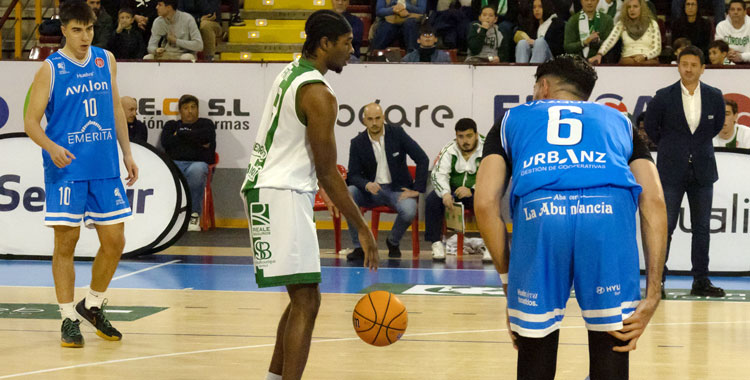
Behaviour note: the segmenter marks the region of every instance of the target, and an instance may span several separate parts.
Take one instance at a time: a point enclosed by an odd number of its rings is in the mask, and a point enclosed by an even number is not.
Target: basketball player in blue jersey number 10
[[[588,332],[591,380],[610,380],[627,379],[629,375],[628,351],[634,350],[660,300],[661,278],[666,248],[666,209],[660,180],[649,151],[626,117],[610,107],[587,101],[598,78],[594,69],[580,56],[564,55],[540,65],[537,70],[533,101],[509,110],[500,123],[493,126],[486,139],[476,184],[475,209],[481,233],[500,276],[507,299],[507,322],[514,347],[518,350],[517,379],[551,380],[555,376],[559,330],[572,285]],[[636,210],[640,212],[642,240],[647,272],[646,299],[640,300],[639,255],[636,240]],[[510,203],[513,220],[513,241],[508,253],[505,225],[501,216],[501,198],[511,177]]]
[[[81,1],[66,1],[60,8],[61,30],[67,41],[63,48],[46,59],[33,80],[29,105],[25,117],[25,131],[32,140],[42,148],[46,196],[45,224],[54,228],[54,248],[52,266],[56,294],[63,320],[61,346],[66,347],[83,347],[84,340],[79,327],[81,322],[94,328],[98,336],[106,340],[117,341],[123,336],[109,322],[104,312],[106,304],[104,296],[124,249],[124,221],[132,216],[120,175],[117,146],[119,141],[127,174],[127,186],[133,185],[138,177],[138,169],[131,154],[126,123],[117,88],[115,59],[108,51],[92,46],[94,13],[86,3]],[[75,275],[73,257],[80,232],[80,222],[95,226],[101,245],[92,266],[92,277],[89,293],[78,304],[74,304]],[[44,115],[48,125],[43,130],[40,123]]]

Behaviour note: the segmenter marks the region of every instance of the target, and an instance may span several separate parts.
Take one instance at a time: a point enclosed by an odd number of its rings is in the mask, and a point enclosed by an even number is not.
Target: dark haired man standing
[[[309,17],[305,26],[307,37],[302,49],[302,58],[289,64],[276,78],[266,102],[252,155],[241,191],[249,223],[256,281],[259,287],[286,286],[290,301],[279,322],[274,352],[266,380],[295,380],[301,378],[307,361],[314,324],[320,305],[320,257],[312,206],[318,186],[324,188],[332,202],[357,229],[365,254],[364,265],[374,270],[378,265],[378,253],[373,236],[359,210],[350,197],[346,185],[336,167],[336,147],[334,131],[338,108],[336,97],[323,75],[330,70],[340,73],[353,51],[351,27],[341,15],[329,10],[318,10]]]
[[[85,2],[67,1],[60,8],[61,30],[66,39],[65,46],[47,58],[37,73],[32,84],[28,109],[24,122],[24,128],[29,137],[42,148],[46,195],[45,225],[54,228],[54,248],[52,266],[56,294],[62,318],[61,343],[62,347],[82,347],[85,343],[80,331],[80,322],[96,327],[96,334],[106,340],[119,341],[123,335],[109,323],[105,313],[105,293],[117,267],[125,245],[124,221],[131,218],[131,212],[120,175],[117,144],[121,147],[129,187],[138,179],[138,170],[131,153],[125,117],[120,101],[116,77],[116,60],[108,51],[92,46],[95,16],[92,10]],[[75,273],[74,268],[74,253],[80,234],[81,221],[86,225],[95,227],[101,244],[92,267],[92,277],[88,293],[78,304],[74,304]],[[48,125],[43,130],[40,123],[44,115]],[[83,88],[87,90],[72,94],[71,88]]]
[[[634,132],[629,120],[614,109],[588,101],[597,78],[595,71],[582,56],[562,55],[538,66],[533,101],[507,111],[501,123],[496,124],[488,134],[476,183],[475,208],[481,233],[499,272],[507,298],[507,321],[514,345],[518,350],[517,379],[554,379],[560,326],[572,285],[588,332],[589,343],[590,375],[591,380],[628,379],[628,351],[634,350],[660,300],[659,290],[666,240],[666,213],[659,179],[648,149]],[[647,272],[646,298],[641,300],[635,213],[638,208],[640,213]],[[507,251],[506,229],[501,216],[500,201],[511,175],[510,202],[514,225],[511,255]]]
[[[171,120],[165,123],[161,135],[161,143],[165,151],[184,175],[187,181],[191,199],[191,216],[187,231],[200,231],[199,221],[202,210],[203,200],[209,166],[215,162],[216,139],[215,125],[211,120],[199,117],[199,108],[198,99],[192,95],[183,95],[178,102],[180,120]]]
[[[693,281],[691,295],[721,297],[725,295],[724,290],[714,286],[708,278],[710,233],[710,222],[713,194],[713,183],[719,179],[713,147],[713,138],[724,128],[725,108],[722,92],[718,89],[701,82],[700,77],[706,67],[702,51],[694,46],[687,46],[678,57],[679,81],[658,91],[649,103],[645,123],[645,129],[649,137],[658,147],[657,166],[664,189],[668,218],[667,260],[673,231],[677,225],[683,197],[687,193],[690,211],[692,233],[691,256]]]

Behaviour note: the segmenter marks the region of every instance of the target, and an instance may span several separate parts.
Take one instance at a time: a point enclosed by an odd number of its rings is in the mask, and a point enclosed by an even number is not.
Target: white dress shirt
[[[385,130],[383,130],[383,133],[378,140],[373,140],[371,136],[370,138],[375,158],[377,162],[377,168],[376,173],[375,182],[379,184],[390,184],[392,181],[388,165],[386,152],[384,140]]]
[[[700,123],[701,111],[701,98],[700,81],[692,96],[680,80],[683,106],[687,123],[692,133],[694,134]]]

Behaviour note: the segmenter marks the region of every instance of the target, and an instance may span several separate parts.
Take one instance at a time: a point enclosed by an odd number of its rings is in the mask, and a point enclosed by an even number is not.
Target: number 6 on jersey
[[[582,138],[582,123],[580,120],[571,118],[561,119],[561,111],[565,110],[577,114],[582,114],[583,112],[581,107],[575,106],[551,106],[548,110],[548,115],[547,142],[553,145],[574,145],[579,143]],[[569,126],[569,137],[560,137],[560,124],[565,124]]]

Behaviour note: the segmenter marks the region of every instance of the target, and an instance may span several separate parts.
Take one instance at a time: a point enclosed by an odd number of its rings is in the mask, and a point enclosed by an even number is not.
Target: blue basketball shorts
[[[95,224],[104,225],[121,223],[132,217],[131,211],[121,178],[115,178],[75,181],[61,181],[53,183],[45,183],[46,203],[45,225],[50,226],[60,225],[73,226],[79,226],[82,220],[88,226]]]
[[[622,329],[622,322],[633,313],[640,299],[639,256],[636,239],[636,218],[637,205],[630,190],[611,186],[576,190],[538,190],[515,201],[513,214],[514,228],[511,248],[507,299],[511,329],[522,336],[534,338],[543,337],[559,328],[567,303],[573,287],[587,329],[594,331],[610,331]]]

